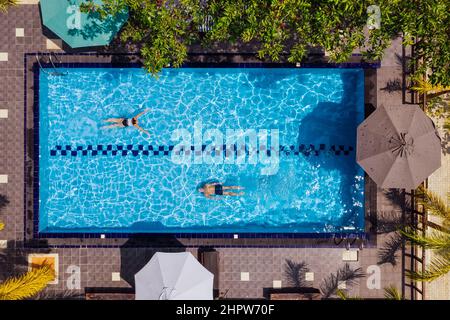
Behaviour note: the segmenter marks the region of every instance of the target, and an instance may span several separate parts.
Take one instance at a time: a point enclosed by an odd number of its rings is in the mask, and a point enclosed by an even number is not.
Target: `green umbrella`
[[[71,47],[76,48],[108,45],[123,25],[128,20],[128,9],[113,16],[108,16],[101,20],[99,13],[94,11],[87,13],[80,12],[80,4],[92,2],[98,5],[102,4],[102,0],[40,0],[40,6],[43,25],[44,25],[57,35]]]

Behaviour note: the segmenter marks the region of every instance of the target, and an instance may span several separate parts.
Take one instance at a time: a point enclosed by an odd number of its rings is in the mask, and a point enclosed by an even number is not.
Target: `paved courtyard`
[[[86,288],[132,288],[134,273],[145,264],[155,251],[191,251],[196,257],[199,247],[214,247],[220,254],[220,268],[219,295],[228,298],[263,298],[268,288],[289,286],[289,277],[285,274],[286,261],[305,262],[309,270],[307,285],[319,289],[325,278],[346,264],[342,257],[348,254],[344,241],[337,246],[332,240],[284,239],[198,239],[194,238],[170,239],[136,239],[47,239],[33,240],[32,227],[29,223],[33,217],[32,201],[27,195],[33,192],[24,181],[32,181],[33,172],[31,168],[33,146],[28,143],[25,148],[25,141],[32,141],[32,109],[34,92],[31,69],[24,65],[24,54],[34,52],[64,52],[66,48],[52,35],[42,29],[38,4],[24,4],[9,9],[8,14],[0,13],[0,56],[4,58],[0,62],[0,109],[7,110],[7,119],[0,118],[0,175],[7,176],[7,182],[0,183],[0,194],[6,196],[8,203],[0,212],[0,220],[5,223],[5,229],[0,232],[0,279],[25,271],[28,265],[27,258],[29,253],[53,253],[58,255],[59,263],[58,283],[49,285],[45,292],[50,297],[82,297]],[[367,298],[383,298],[383,288],[393,285],[401,290],[403,264],[398,251],[395,263],[378,264],[380,250],[392,234],[376,234],[368,221],[369,238],[362,243],[358,240],[349,250],[358,252],[357,261],[348,262],[352,268],[360,268],[367,275],[351,288],[348,294]],[[397,57],[402,55],[400,41],[396,40],[389,49],[379,68],[368,71],[366,75],[366,104],[371,104],[375,107],[383,103],[401,104],[403,97],[401,91],[391,92],[385,89],[388,82],[402,78],[403,71]],[[380,190],[367,178],[366,185],[366,208],[368,220],[386,215],[399,217],[402,213],[401,202],[387,190]],[[110,61],[110,56],[93,55],[80,58],[65,55],[64,59],[80,59],[84,61]],[[381,273],[379,285],[369,273],[378,272],[377,265]],[[80,271],[80,285],[78,288],[75,274]],[[30,109],[25,120],[24,108]],[[26,80],[24,68],[27,72]]]

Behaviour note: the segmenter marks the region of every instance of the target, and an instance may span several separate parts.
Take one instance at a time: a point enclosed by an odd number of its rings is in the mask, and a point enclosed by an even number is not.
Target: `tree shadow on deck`
[[[393,266],[397,265],[399,256],[398,253],[401,249],[405,239],[404,238],[399,231],[412,224],[412,217],[408,213],[411,203],[410,198],[404,191],[397,189],[387,189],[382,191],[385,197],[390,203],[391,210],[377,211],[376,217],[371,217],[370,221],[377,235],[385,235],[385,240],[378,250],[378,265],[382,265],[388,263]]]

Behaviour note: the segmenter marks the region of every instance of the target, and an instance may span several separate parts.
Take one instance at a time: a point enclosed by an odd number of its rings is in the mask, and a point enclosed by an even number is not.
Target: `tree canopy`
[[[259,58],[275,62],[285,58],[290,62],[301,62],[307,55],[309,47],[320,47],[326,50],[332,62],[345,62],[356,49],[363,54],[363,59],[370,61],[381,59],[385,50],[394,38],[401,36],[405,45],[414,45],[414,60],[423,62],[418,66],[417,74],[429,73],[431,83],[435,84],[450,85],[450,2],[446,0],[365,0],[359,1],[347,0],[194,0],[103,0],[104,5],[99,10],[104,13],[114,13],[126,6],[130,9],[130,18],[121,34],[121,39],[139,44],[146,69],[153,73],[158,73],[166,65],[180,66],[187,56],[189,44],[199,44],[206,46],[219,42],[235,43],[252,41],[257,44]],[[368,28],[368,20],[372,19],[377,10],[369,9],[374,5],[379,6],[380,22],[379,28]],[[206,32],[202,26],[208,17],[212,22]]]

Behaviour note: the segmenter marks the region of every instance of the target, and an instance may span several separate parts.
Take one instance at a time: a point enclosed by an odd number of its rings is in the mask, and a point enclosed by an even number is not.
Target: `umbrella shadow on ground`
[[[169,235],[158,235],[157,237],[145,238],[136,237],[134,238],[130,238],[120,249],[121,261],[120,274],[122,279],[123,279],[133,287],[135,286],[134,276],[139,271],[147,264],[156,252],[185,252],[186,248],[176,237]]]

